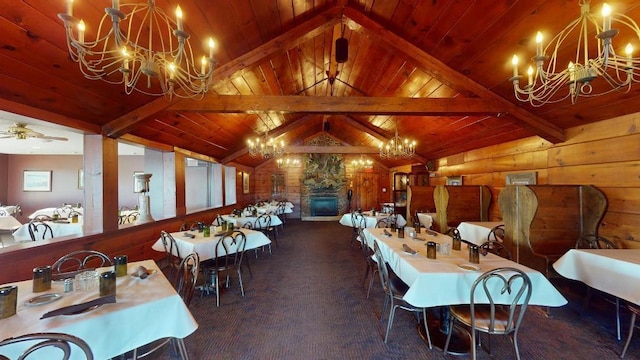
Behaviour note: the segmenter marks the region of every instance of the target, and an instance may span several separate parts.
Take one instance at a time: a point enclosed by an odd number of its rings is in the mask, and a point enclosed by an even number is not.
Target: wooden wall
[[[490,187],[493,198],[490,214],[490,220],[495,221],[502,219],[497,199],[500,192],[505,186],[505,176],[510,173],[537,172],[537,184],[570,185],[593,185],[605,193],[609,204],[604,218],[599,229],[599,233],[624,247],[633,248],[640,248],[640,112],[574,128],[566,129],[567,142],[554,145],[538,137],[532,137],[471,151],[445,158],[439,159],[435,177],[430,179],[432,185],[445,184],[447,176],[463,176],[463,183],[470,185],[486,185]]]

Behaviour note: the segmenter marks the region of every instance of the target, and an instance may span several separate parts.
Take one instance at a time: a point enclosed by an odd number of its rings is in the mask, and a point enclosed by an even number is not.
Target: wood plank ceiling
[[[179,3],[185,15],[185,29],[197,54],[211,35],[216,39],[214,88],[201,100],[170,100],[136,93],[126,96],[121,86],[85,79],[68,56],[63,24],[56,15],[65,9],[65,0],[24,0],[0,7],[0,29],[3,34],[0,49],[0,109],[95,133],[149,143],[162,143],[206,155],[223,162],[234,162],[253,167],[264,161],[247,155],[246,140],[266,132],[287,144],[290,151],[303,151],[304,140],[325,130],[324,123],[328,121],[331,135],[357,152],[374,152],[380,141],[392,136],[396,128],[400,135],[418,140],[417,156],[407,161],[381,161],[388,167],[425,161],[536,134],[554,144],[564,140],[563,129],[640,110],[639,90],[578,101],[575,105],[563,103],[536,108],[515,101],[512,91],[510,58],[515,52],[525,59],[536,51],[532,36],[538,28],[553,34],[579,15],[578,1],[540,0],[483,1],[351,0],[179,0],[155,0],[168,13]],[[74,15],[95,25],[112,1],[74,0]],[[342,36],[349,40],[348,62],[335,62],[335,39]],[[616,9],[639,20],[640,6],[629,0],[615,2]],[[593,1],[592,9],[600,8],[602,1]]]

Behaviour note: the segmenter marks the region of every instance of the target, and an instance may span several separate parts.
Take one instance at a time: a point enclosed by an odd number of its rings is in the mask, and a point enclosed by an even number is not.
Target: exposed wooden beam
[[[430,74],[444,84],[455,89],[469,91],[487,101],[502,109],[502,112],[511,114],[513,118],[505,117],[511,121],[533,132],[537,135],[553,143],[563,142],[566,138],[563,130],[555,125],[541,118],[505,99],[448,66],[416,46],[390,31],[367,16],[354,8],[346,7],[344,11],[345,16],[351,19],[365,28],[368,35],[374,36],[378,40],[393,49],[400,54],[417,62],[423,70]]]
[[[167,110],[181,112],[242,113],[270,113],[274,112],[285,113],[359,114],[418,115],[425,116],[442,115],[497,114],[505,111],[503,107],[479,98],[408,98],[386,97],[344,97],[322,96],[265,96],[243,95],[212,95],[200,100],[185,99],[170,106]]]
[[[245,54],[227,63],[223,64],[216,69],[213,76],[214,80],[224,79],[244,69],[255,65],[275,53],[286,51],[320,34],[340,22],[341,9],[337,7],[332,7],[297,26],[292,29]],[[172,104],[164,98],[159,98],[147,104],[104,125],[102,133],[110,137],[120,137],[139,122],[150,116],[163,110]],[[183,101],[178,99],[176,103]],[[209,97],[209,93],[205,98]]]
[[[119,141],[136,145],[141,145],[145,147],[145,148],[149,148],[161,151],[170,152],[174,151],[174,146],[170,145],[153,141],[130,134],[126,134],[119,138]]]

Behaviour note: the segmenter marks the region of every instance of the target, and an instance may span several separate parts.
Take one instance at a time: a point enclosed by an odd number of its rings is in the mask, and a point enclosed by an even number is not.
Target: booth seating
[[[419,211],[425,209],[432,213],[435,208],[435,217],[433,220],[433,230],[443,233],[447,231],[449,227],[457,227],[462,221],[489,221],[489,208],[491,201],[491,191],[487,186],[481,185],[473,185],[451,186],[437,185],[439,186],[409,186],[408,192],[407,209],[407,216],[412,216]]]
[[[604,216],[607,206],[607,199],[603,192],[590,185],[511,185],[505,187],[498,196],[499,204],[505,226],[505,234],[504,243],[516,262],[540,271],[550,277],[556,275],[550,265],[570,249],[575,247],[578,239],[587,235],[597,235],[599,226]]]

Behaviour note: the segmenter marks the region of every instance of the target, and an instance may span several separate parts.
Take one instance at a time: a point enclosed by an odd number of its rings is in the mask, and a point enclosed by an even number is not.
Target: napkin
[[[62,315],[73,315],[81,313],[93,307],[109,303],[116,303],[116,294],[102,297],[83,303],[64,307],[54,310],[48,312],[42,315],[41,319]]]
[[[390,237],[391,235],[391,233],[390,233],[385,229],[384,228],[383,233],[385,236]]]
[[[434,236],[438,236],[438,233],[434,231],[427,229],[425,229],[425,232],[429,235]]]
[[[196,235],[192,234],[186,232],[185,231],[184,236],[192,239],[196,237],[194,236]]]
[[[402,244],[402,248],[404,252],[412,254],[416,254],[418,252],[412,249],[406,244]]]

